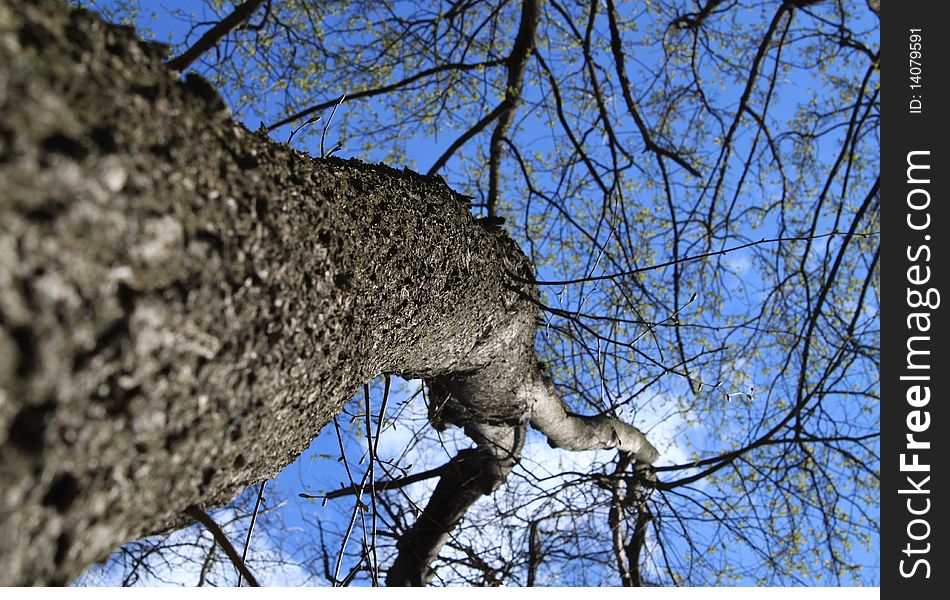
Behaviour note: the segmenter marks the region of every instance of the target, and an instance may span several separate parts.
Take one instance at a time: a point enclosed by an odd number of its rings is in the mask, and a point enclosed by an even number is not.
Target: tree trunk
[[[313,159],[235,124],[211,87],[195,74],[182,81],[129,29],[102,24],[92,13],[65,10],[57,1],[0,2],[0,466],[4,485],[0,502],[0,585],[65,583],[125,541],[186,525],[188,508],[224,504],[248,485],[274,475],[298,456],[363,383],[382,372],[423,378],[445,392],[440,424],[524,426],[536,401],[531,389],[547,389],[533,355],[535,312],[530,267],[514,241],[473,219],[464,200],[437,178],[351,161]],[[597,447],[631,443],[648,457],[656,454],[644,439],[615,435]],[[573,425],[558,434],[568,447]]]

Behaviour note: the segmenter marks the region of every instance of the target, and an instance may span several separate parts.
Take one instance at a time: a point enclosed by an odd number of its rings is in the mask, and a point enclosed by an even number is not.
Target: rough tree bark
[[[225,504],[247,485],[273,476],[296,457],[365,382],[383,372],[426,379],[435,391],[438,426],[464,426],[477,444],[459,471],[442,480],[473,499],[498,487],[514,463],[527,420],[566,448],[618,447],[647,463],[657,454],[638,430],[610,418],[581,418],[566,411],[533,356],[536,314],[528,261],[507,235],[474,220],[464,200],[435,178],[354,161],[315,160],[235,124],[215,92],[197,75],[180,79],[129,29],[103,24],[91,13],[69,10],[54,0],[0,4],[0,471],[0,584],[63,584],[125,541],[186,525],[188,508]],[[424,583],[427,565],[445,541],[437,533],[452,528],[466,508],[436,506],[421,517],[417,533],[428,541],[414,543],[397,583]]]

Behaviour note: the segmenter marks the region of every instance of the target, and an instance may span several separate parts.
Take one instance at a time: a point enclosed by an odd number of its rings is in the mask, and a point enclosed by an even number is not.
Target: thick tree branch
[[[640,563],[649,524],[654,518],[647,501],[653,487],[644,487],[643,482],[655,483],[655,473],[650,465],[634,460],[631,455],[621,451],[610,485],[611,497],[608,513],[608,522],[611,533],[612,550],[623,587],[641,587],[643,583]],[[636,515],[635,522],[628,542],[627,527],[628,513]]]
[[[628,560],[625,548],[625,493],[623,487],[623,476],[630,463],[629,456],[622,452],[618,457],[618,462],[610,485],[611,497],[608,513],[608,525],[611,536],[611,547],[623,587],[634,587],[631,572],[633,566]]]
[[[479,425],[466,428],[466,433],[476,441],[476,448],[462,451],[448,463],[426,507],[414,525],[400,537],[397,545],[398,555],[388,572],[386,582],[388,586],[423,586],[434,576],[432,565],[453,531],[470,507],[481,497],[492,493],[502,484],[519,459],[525,433],[524,426],[501,426]]]
[[[397,546],[399,554],[387,578],[387,585],[425,585],[433,575],[432,565],[451,532],[478,498],[493,491],[503,483],[518,459],[527,421],[547,436],[551,445],[569,450],[618,449],[627,460],[648,464],[656,460],[658,453],[639,430],[614,417],[578,415],[568,411],[550,380],[531,355],[537,325],[534,318],[513,320],[508,328],[498,331],[496,336],[482,341],[490,359],[480,370],[437,377],[430,380],[430,422],[439,429],[449,426],[464,427],[466,433],[476,444],[476,448],[462,452],[446,465],[439,468],[440,481],[425,510],[411,529],[401,536]]]
[[[487,212],[489,216],[497,216],[497,208],[500,192],[500,171],[504,140],[513,121],[518,104],[522,101],[522,91],[525,71],[528,58],[534,47],[536,31],[540,15],[541,0],[523,0],[519,28],[511,51],[506,61],[507,73],[507,82],[503,104],[504,109],[499,116],[490,141],[489,164],[489,188],[487,200]]]
[[[507,110],[507,104],[502,100],[493,110],[483,117],[471,127],[460,135],[440,156],[427,171],[427,175],[431,176],[437,174],[454,154],[460,148],[473,137],[482,131],[491,123]]]
[[[540,520],[531,520],[529,525],[528,544],[527,576],[526,587],[534,587],[537,577],[537,573],[541,564],[543,556],[540,527]]]
[[[206,52],[216,47],[226,36],[246,23],[262,4],[265,0],[247,0],[238,6],[227,16],[208,30],[197,42],[180,55],[168,61],[167,65],[172,69],[181,72],[188,68]]]
[[[553,385],[546,375],[536,371],[520,392],[530,409],[530,424],[547,436],[551,446],[574,451],[600,449],[615,449],[630,454],[635,460],[651,465],[659,456],[659,452],[638,429],[616,418],[604,415],[586,416],[571,412],[559,397]]]
[[[258,581],[247,567],[244,561],[233,546],[227,536],[214,520],[204,511],[196,507],[190,507],[185,510],[187,515],[204,525],[212,535],[217,543],[222,549],[235,567],[251,587],[261,587]]]
[[[700,28],[706,20],[724,0],[708,0],[698,12],[692,12],[684,14],[678,17],[673,21],[672,25],[680,29],[689,29],[694,30]]]

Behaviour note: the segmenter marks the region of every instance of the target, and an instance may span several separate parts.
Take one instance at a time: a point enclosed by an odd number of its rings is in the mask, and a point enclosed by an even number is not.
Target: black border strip
[[[945,207],[950,169],[944,114],[950,109],[950,96],[944,82],[950,63],[950,28],[938,12],[940,2],[888,2],[882,22],[882,182],[881,201],[882,221],[881,272],[882,294],[881,586],[884,597],[922,598],[945,597],[950,566],[945,562],[947,498],[937,488],[948,489],[943,460],[950,460],[941,438],[949,435],[945,402],[950,390],[950,363],[947,359],[946,323],[950,290],[946,285],[950,268],[947,239],[950,226]]]

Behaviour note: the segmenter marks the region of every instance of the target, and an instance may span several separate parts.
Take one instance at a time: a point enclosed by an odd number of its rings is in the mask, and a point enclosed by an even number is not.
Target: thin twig
[[[361,499],[362,493],[365,488],[368,472],[364,472],[364,474],[358,489],[356,501],[345,534],[341,543],[341,548],[338,556],[333,575],[333,587],[338,587],[340,584],[339,575],[342,564],[343,557],[357,517],[361,509],[362,503]],[[353,477],[347,460],[343,441],[338,419],[334,417],[333,421],[342,461],[348,477],[351,487],[356,488],[357,486]],[[364,538],[365,536],[365,522],[364,524]]]
[[[385,479],[373,483],[373,487],[379,492],[399,489],[414,483],[436,477],[441,477],[444,473],[447,465],[443,464],[442,466],[416,474],[409,475],[395,479]],[[341,497],[357,493],[361,490],[359,487],[352,486],[334,490],[324,495],[315,495],[304,493],[299,493],[298,496],[306,499],[323,499],[324,501]]]
[[[217,542],[213,540],[210,548],[203,563],[199,574],[199,578],[196,587],[203,587],[207,580],[207,577],[213,564],[217,546]]]
[[[378,559],[376,547],[377,529],[377,516],[378,512],[375,482],[372,470],[374,462],[378,461],[378,449],[383,423],[385,419],[391,386],[391,377],[387,374],[384,379],[384,390],[383,397],[378,415],[375,439],[372,440],[371,449],[370,475],[371,501],[373,514],[372,527],[372,536],[370,550],[372,557],[372,577],[374,582],[378,587]],[[367,415],[369,407],[369,399],[367,396]],[[369,421],[367,416],[367,425],[369,425]]]
[[[511,278],[522,283],[531,283],[538,286],[557,285],[561,286],[582,283],[615,279],[654,270],[665,268],[675,264],[695,261],[717,256],[721,256],[751,247],[773,243],[808,241],[836,236],[846,236],[863,237],[879,234],[875,233],[846,233],[836,231],[823,234],[804,236],[765,238],[720,250],[703,253],[691,256],[685,256],[680,259],[669,261],[648,266],[610,274],[573,279],[557,280],[529,280],[509,271],[507,272]]]
[[[295,135],[304,128],[319,121],[322,117],[322,115],[317,115],[312,117],[306,121],[301,125],[292,131],[289,136],[286,143],[289,145]]]
[[[346,94],[344,92],[332,110],[324,126],[320,142],[321,158],[327,158],[324,147],[325,138],[328,130],[336,111],[346,98]],[[338,141],[337,147],[331,150],[330,155],[339,148],[341,144]]]
[[[375,492],[374,485],[376,455],[372,429],[371,397],[368,383],[363,386],[364,398],[364,408],[365,426],[367,438],[367,447],[369,458],[367,474],[370,484],[370,495],[373,508],[372,521],[372,533],[369,548],[364,548],[364,557],[369,558],[371,550],[372,558],[368,565],[373,588],[379,586],[377,565],[375,561],[376,557],[375,549],[377,517]]]
[[[263,499],[263,495],[266,484],[266,480],[261,482],[256,501],[253,514],[251,520],[245,542],[241,558],[243,563],[246,564],[246,559],[253,530],[259,513],[259,509]],[[240,572],[236,587],[241,587],[243,576]]]
[[[418,72],[402,80],[381,87],[368,89],[351,93],[350,101],[369,98],[399,90],[428,76],[446,71],[453,71],[466,72],[478,69],[483,69],[504,64],[505,59],[499,58],[477,63],[455,63],[440,65]],[[337,102],[330,100],[313,105],[281,119],[265,127],[268,132],[289,124],[315,112],[329,108]]]

